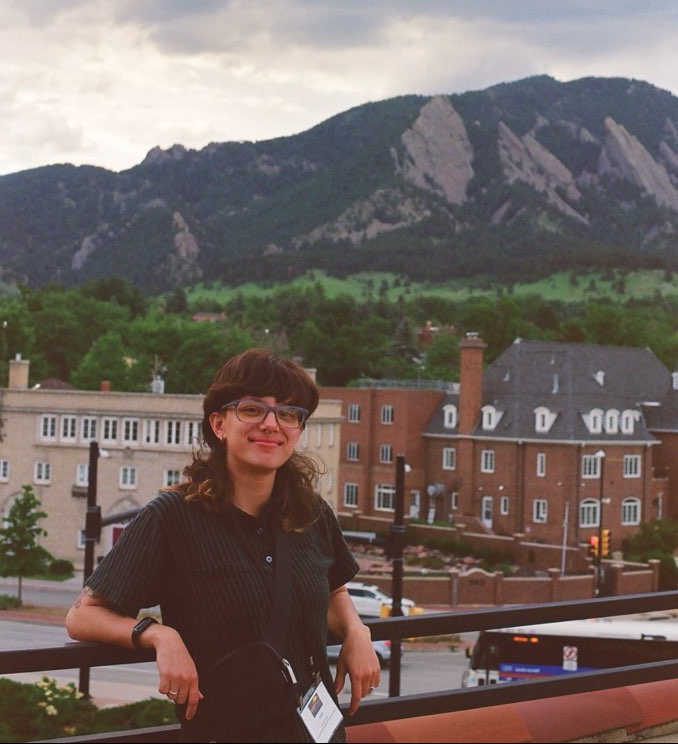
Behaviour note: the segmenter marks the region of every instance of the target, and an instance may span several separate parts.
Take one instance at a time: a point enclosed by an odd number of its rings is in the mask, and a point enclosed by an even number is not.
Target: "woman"
[[[380,669],[368,629],[359,617],[344,585],[357,573],[357,565],[346,544],[332,510],[314,490],[318,471],[312,460],[294,450],[306,422],[318,405],[318,387],[300,365],[256,348],[229,359],[217,373],[203,401],[203,446],[184,470],[185,482],[163,493],[144,506],[94,572],[67,617],[66,626],[72,639],[155,649],[159,676],[158,691],[177,704],[186,740],[194,741],[189,730],[200,721],[200,676],[216,659],[248,642],[264,638],[271,608],[276,528],[280,524],[288,537],[292,571],[291,602],[286,651],[302,695],[320,678],[335,702],[349,675],[351,687],[350,715],[356,711],[362,698],[380,683]],[[314,741],[296,712],[283,723],[268,727],[255,739],[262,741]],[[344,641],[333,680],[325,652],[328,629]],[[160,605],[163,624],[146,619],[136,623],[140,609]],[[345,741],[345,732],[340,724],[331,741]]]

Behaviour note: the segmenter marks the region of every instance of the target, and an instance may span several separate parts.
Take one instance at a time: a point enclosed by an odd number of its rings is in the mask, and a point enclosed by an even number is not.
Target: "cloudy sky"
[[[673,0],[285,0],[0,0],[0,175],[54,163],[91,164],[119,171],[140,163],[151,148],[178,145],[199,149],[214,141],[259,140],[299,133],[351,107],[404,94],[460,93],[543,73],[563,82],[588,76],[636,78],[678,95],[676,44],[678,37],[678,4]]]

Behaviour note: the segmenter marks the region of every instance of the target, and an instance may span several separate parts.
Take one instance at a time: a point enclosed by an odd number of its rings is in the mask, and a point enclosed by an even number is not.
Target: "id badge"
[[[322,681],[319,680],[312,685],[304,696],[298,712],[304,724],[315,742],[322,743],[329,742],[337,728],[343,719],[342,713]]]

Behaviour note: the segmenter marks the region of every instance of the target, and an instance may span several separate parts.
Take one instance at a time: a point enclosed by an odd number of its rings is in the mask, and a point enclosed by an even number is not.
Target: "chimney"
[[[482,404],[483,354],[486,344],[476,333],[467,333],[459,343],[460,355],[459,425],[459,434],[464,435],[470,434],[480,414],[480,409]]]
[[[27,389],[28,385],[30,362],[27,360],[21,360],[21,354],[17,353],[14,359],[9,361],[9,378],[8,385],[9,389]]]

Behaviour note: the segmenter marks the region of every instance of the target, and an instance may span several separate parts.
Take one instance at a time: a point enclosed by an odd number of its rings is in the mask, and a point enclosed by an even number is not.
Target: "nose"
[[[277,428],[278,424],[276,416],[274,410],[269,410],[262,421],[261,425],[266,428]]]

